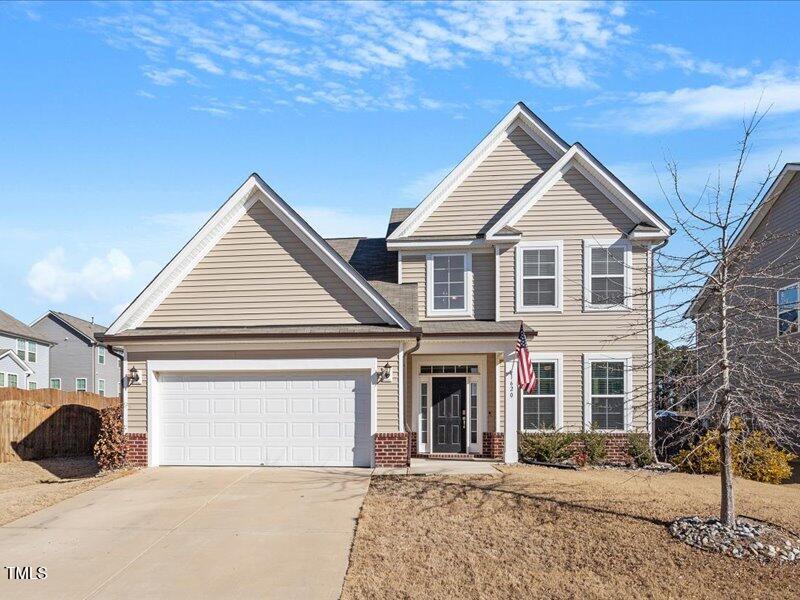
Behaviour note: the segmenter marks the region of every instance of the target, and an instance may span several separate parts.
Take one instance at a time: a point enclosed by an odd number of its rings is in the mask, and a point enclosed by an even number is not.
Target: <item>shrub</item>
[[[94,455],[99,467],[103,471],[120,469],[127,465],[125,438],[124,435],[122,406],[115,406],[100,410],[100,430],[97,441],[94,447]]]
[[[595,465],[602,464],[605,460],[607,454],[606,447],[606,435],[598,432],[593,427],[592,430],[581,434],[579,438],[583,445],[586,457],[586,461],[591,465]]]
[[[521,434],[519,442],[519,451],[523,459],[532,461],[553,463],[567,461],[574,452],[568,447],[577,439],[574,434],[562,432],[555,432],[553,433],[533,433]]]
[[[732,421],[732,457],[734,473],[739,476],[759,482],[777,484],[790,478],[792,473],[790,462],[796,459],[795,455],[780,449],[772,438],[761,430],[747,434],[742,419],[737,418]],[[675,457],[674,462],[679,469],[685,472],[701,474],[718,474],[720,470],[720,455],[719,432],[715,429],[706,433],[694,447],[682,451]]]
[[[645,434],[640,434],[632,433],[627,436],[627,452],[635,464],[640,468],[655,463],[655,457],[649,443],[649,437]]]

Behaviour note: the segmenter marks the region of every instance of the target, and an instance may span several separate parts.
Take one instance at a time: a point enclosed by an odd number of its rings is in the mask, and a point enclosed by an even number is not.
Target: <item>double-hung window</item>
[[[630,358],[602,357],[595,358],[587,357],[585,365],[584,381],[588,388],[585,409],[585,425],[589,428],[610,431],[621,431],[627,429],[629,420],[628,411],[630,388]]]
[[[61,379],[59,378],[51,378],[50,381],[50,388],[53,389],[60,390],[61,388]]]
[[[28,389],[31,390],[36,390],[37,388],[37,383],[34,381],[29,381],[28,384]]]
[[[590,309],[611,310],[623,308],[631,308],[632,304],[630,280],[631,274],[631,251],[629,243],[620,241],[584,240],[584,286],[585,308]]]
[[[76,391],[81,392],[85,392],[87,389],[87,379],[85,378],[76,378],[75,383],[75,387]]]
[[[7,387],[13,388],[17,388],[18,386],[18,378],[17,374],[9,373],[7,375]]]
[[[35,363],[37,359],[37,347],[36,342],[32,341],[27,341],[28,357],[28,362]]]
[[[17,339],[17,348],[16,352],[17,356],[23,360],[27,360],[26,351],[26,341],[22,339]]]
[[[800,282],[779,290],[777,295],[778,311],[778,335],[782,335],[800,332]]]
[[[427,256],[427,306],[429,315],[458,315],[462,316],[469,315],[471,308],[471,254],[435,254]]]
[[[561,424],[560,409],[560,391],[559,360],[553,359],[544,359],[532,358],[532,365],[537,381],[536,389],[531,393],[522,392],[522,417],[523,429],[527,431],[542,430],[554,430],[560,428]]]
[[[0,387],[5,387],[6,383],[6,375],[4,372],[0,372]]]
[[[516,248],[516,304],[518,312],[561,310],[562,304],[561,276],[562,250],[563,246],[561,241],[549,242],[523,242]]]
[[[100,346],[99,348],[98,346],[98,364],[105,364],[106,354],[106,350],[104,347]]]
[[[97,382],[97,393],[100,395],[105,395],[105,380],[103,379],[98,379]]]

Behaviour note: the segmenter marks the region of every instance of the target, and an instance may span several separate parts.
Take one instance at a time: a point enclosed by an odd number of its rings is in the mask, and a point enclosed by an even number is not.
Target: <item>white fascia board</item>
[[[8,350],[0,354],[0,359],[8,356],[30,376],[34,373],[30,366],[18,356],[14,350]]]
[[[290,207],[257,175],[253,174],[220,208],[109,327],[106,333],[112,335],[126,329],[132,329],[141,325],[154,310],[246,212],[255,202],[259,200],[321,259],[369,306],[388,323],[397,325],[406,330],[411,329],[411,325],[347,263]]]
[[[475,248],[488,247],[489,245],[485,239],[481,238],[469,238],[471,239],[453,240],[429,240],[425,241],[421,240],[418,241],[412,240],[387,241],[387,250],[418,249],[424,249],[433,248],[437,249],[454,248]]]
[[[386,240],[396,240],[411,235],[435,210],[483,161],[514,129],[520,127],[557,160],[567,149],[563,142],[553,135],[544,123],[522,104],[518,103],[454,169],[438,184]]]
[[[557,181],[563,178],[570,169],[574,168],[596,187],[633,222],[638,224],[643,218],[661,231],[656,237],[638,239],[663,239],[672,234],[670,228],[638,199],[633,196],[618,184],[616,180],[579,145],[575,144],[541,176],[539,180],[487,233],[487,239],[496,239],[496,233],[506,226],[514,226],[524,214],[533,207],[538,200],[546,194]]]

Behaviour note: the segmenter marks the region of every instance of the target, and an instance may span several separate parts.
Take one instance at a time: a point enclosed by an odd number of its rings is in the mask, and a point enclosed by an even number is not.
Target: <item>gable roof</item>
[[[731,244],[731,249],[735,249],[741,244],[749,240],[763,221],[775,203],[800,169],[800,163],[786,163],[767,190],[756,208],[745,223],[744,222],[736,233]],[[704,302],[704,298],[708,283],[708,278],[703,286],[698,292],[684,314],[684,317],[694,317]],[[713,269],[716,274],[718,265]]]
[[[560,158],[569,148],[568,144],[561,138],[523,103],[519,101],[466,157],[459,163],[386,238],[390,240],[396,240],[411,235],[421,223],[425,221],[436,209],[512,131],[520,127],[556,159]]]
[[[109,335],[140,326],[155,309],[247,211],[256,202],[261,201],[303,243],[319,258],[380,317],[387,323],[405,329],[411,329],[410,323],[384,298],[294,210],[254,172],[214,214],[109,327],[107,331]]]
[[[414,210],[414,208],[392,208],[391,211],[386,233],[386,237],[390,236],[393,232]]]
[[[18,356],[14,350],[8,349],[0,348],[0,359],[8,356],[24,370],[29,375],[33,374],[33,371],[27,363]]]
[[[32,340],[49,345],[53,345],[56,343],[43,336],[43,335],[4,311],[0,310],[0,333],[4,333],[14,337],[18,337]]]
[[[369,282],[380,281],[392,283],[397,283],[397,253],[388,251],[385,238],[325,238],[331,247],[363,277]]]
[[[486,235],[487,239],[497,238],[507,228],[512,226],[573,167],[577,170],[602,192],[629,218],[635,223],[649,227],[662,238],[670,236],[673,231],[669,225],[664,221],[579,143],[574,143],[536,182],[489,230]]]
[[[64,326],[66,326],[88,342],[97,343],[94,333],[102,333],[106,331],[106,327],[80,318],[66,313],[50,310],[50,311],[32,323],[31,328],[38,323],[49,316]]]

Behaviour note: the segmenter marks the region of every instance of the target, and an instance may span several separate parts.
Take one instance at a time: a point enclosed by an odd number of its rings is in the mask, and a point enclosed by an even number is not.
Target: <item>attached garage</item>
[[[330,369],[330,360],[321,360],[320,369],[306,370],[237,370],[205,368],[204,361],[186,361],[182,364],[152,364],[151,429],[156,438],[151,464],[210,466],[254,465],[291,466],[370,466],[372,457],[372,369]],[[266,366],[278,366],[282,361],[238,361],[242,363],[274,363]],[[239,364],[239,368],[246,369],[248,364]]]

